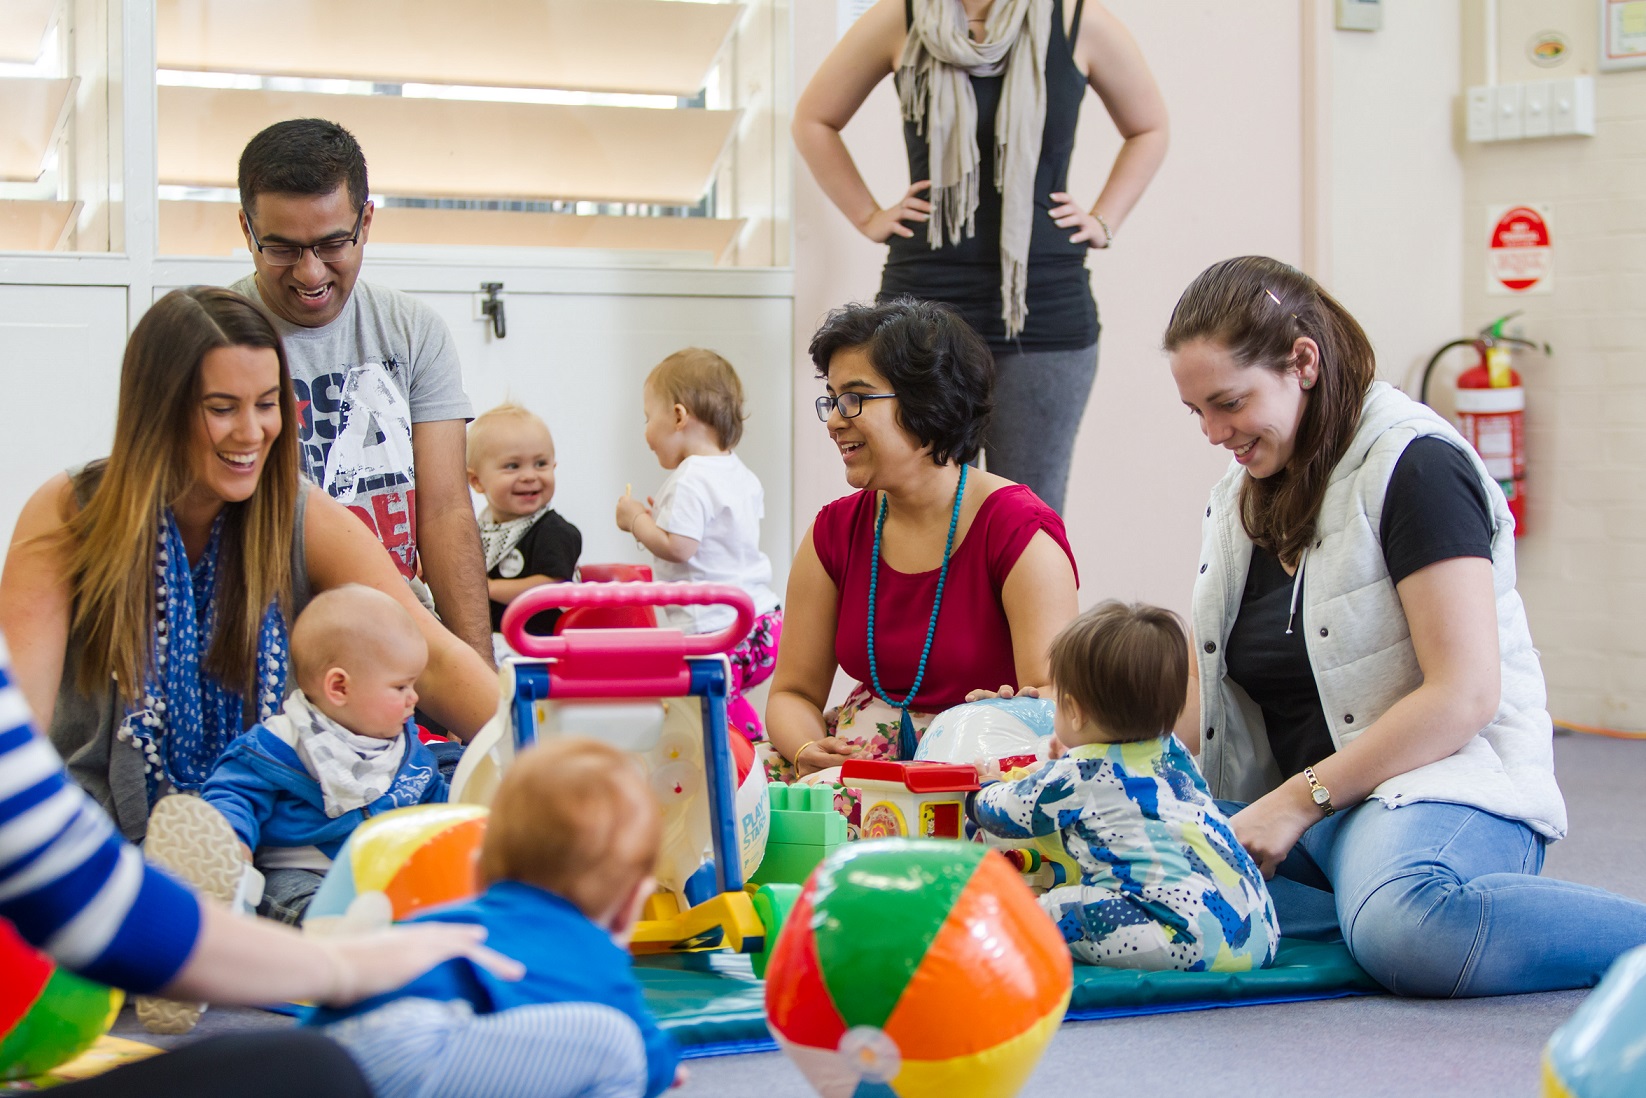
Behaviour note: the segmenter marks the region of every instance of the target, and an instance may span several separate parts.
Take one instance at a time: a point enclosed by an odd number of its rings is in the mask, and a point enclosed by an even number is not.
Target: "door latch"
[[[501,282],[482,282],[480,288],[486,296],[481,303],[481,314],[491,321],[493,335],[499,339],[505,338],[506,332],[505,305],[499,295],[505,285]]]

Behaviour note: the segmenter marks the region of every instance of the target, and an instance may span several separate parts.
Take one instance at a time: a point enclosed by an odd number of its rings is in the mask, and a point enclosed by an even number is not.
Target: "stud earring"
[[[1301,382],[1301,388],[1306,389],[1311,389],[1315,383],[1314,379],[1303,379]]]

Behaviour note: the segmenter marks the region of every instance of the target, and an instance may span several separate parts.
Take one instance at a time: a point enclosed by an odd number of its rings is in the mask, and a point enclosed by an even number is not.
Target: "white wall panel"
[[[789,523],[791,470],[789,335],[792,321],[790,301],[782,298],[519,293],[504,292],[508,335],[499,341],[473,319],[473,293],[413,293],[441,313],[453,331],[464,366],[465,385],[477,413],[510,398],[543,416],[555,438],[558,464],[554,507],[583,532],[585,562],[640,561],[646,559],[630,537],[616,530],[613,514],[617,497],[632,483],[635,496],[653,495],[666,474],[643,441],[642,386],[647,373],[666,355],[694,344],[717,351],[735,367],[745,387],[748,418],[738,455],[763,481],[766,509],[762,543],[773,564],[781,591],[792,552]]]
[[[0,547],[9,546],[17,515],[30,495],[49,477],[65,468],[106,454],[113,434],[120,363],[127,329],[127,293],[124,287],[0,285],[0,373],[6,394],[4,419],[0,424]]]

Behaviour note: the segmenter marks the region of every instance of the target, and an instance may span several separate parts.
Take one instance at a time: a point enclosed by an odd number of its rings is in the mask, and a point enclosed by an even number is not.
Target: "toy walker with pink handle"
[[[751,765],[740,779],[729,740],[726,707],[730,671],[726,655],[749,633],[755,617],[752,599],[741,589],[727,585],[646,583],[563,583],[538,587],[517,598],[504,614],[502,633],[520,658],[506,661],[500,670],[503,705],[467,749],[453,781],[452,800],[487,804],[514,753],[544,735],[587,734],[634,752],[643,762],[663,812],[663,846],[657,873],[660,886],[632,940],[636,954],[722,946],[751,953],[764,950],[764,930],[743,884],[763,856],[769,816],[763,767]],[[691,636],[669,628],[572,629],[548,638],[524,632],[525,622],[544,609],[652,607],[667,605],[727,605],[736,612],[734,623],[719,632]]]

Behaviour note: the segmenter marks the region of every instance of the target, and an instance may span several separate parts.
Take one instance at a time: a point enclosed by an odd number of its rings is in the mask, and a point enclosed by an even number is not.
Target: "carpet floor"
[[[1373,997],[1242,1007],[1067,1024],[1060,1030],[1022,1094],[1063,1098],[1104,1094],[1108,1077],[1127,1095],[1238,1098],[1316,1098],[1324,1093],[1365,1098],[1437,1096],[1531,1098],[1539,1093],[1539,1058],[1546,1039],[1583,1002],[1586,992],[1561,992],[1474,1000],[1438,1001]],[[1548,848],[1545,875],[1603,887],[1646,902],[1646,859],[1639,793],[1646,777],[1646,743],[1561,734],[1555,744],[1557,770],[1570,812],[1570,836]],[[788,1098],[812,1093],[804,1078],[781,1054],[769,1053],[692,1061],[690,1082],[680,1093],[729,1098]],[[127,1008],[112,1033],[165,1046],[204,1035],[291,1024],[288,1018],[255,1010],[213,1009],[189,1038],[158,1038],[143,1032]]]

